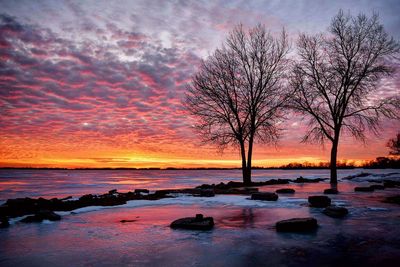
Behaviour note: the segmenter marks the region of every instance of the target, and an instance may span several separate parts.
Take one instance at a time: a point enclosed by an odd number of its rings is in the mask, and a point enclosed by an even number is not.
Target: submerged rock
[[[278,199],[278,195],[276,193],[264,192],[260,192],[258,193],[254,193],[251,195],[251,199],[254,200],[274,201],[276,201]]]
[[[383,202],[396,204],[400,204],[400,195],[393,195],[395,196],[390,196],[385,198]]]
[[[394,188],[400,186],[400,181],[386,180],[384,180],[383,183],[384,187],[387,188]]]
[[[382,185],[375,184],[373,185],[368,186],[374,190],[383,190],[386,188]]]
[[[199,196],[202,197],[214,197],[215,195],[215,193],[213,189],[202,189],[201,191],[200,189],[200,192]]]
[[[348,209],[344,208],[345,207],[333,206],[327,206],[323,211],[324,214],[328,216],[336,218],[340,218],[346,216],[348,213]]]
[[[290,188],[281,188],[283,189],[279,189],[275,191],[276,193],[291,194],[295,193],[295,190]]]
[[[308,199],[308,201],[311,207],[316,207],[320,208],[329,206],[331,203],[331,199],[329,197],[325,196],[309,196]]]
[[[210,230],[212,229],[214,225],[214,221],[212,217],[205,217],[201,214],[196,214],[196,217],[189,217],[178,219],[172,222],[170,226],[171,228],[176,229],[181,229],[200,230]]]
[[[33,215],[28,216],[21,220],[21,222],[28,223],[37,222],[41,222],[44,220],[56,221],[61,220],[61,216],[51,211],[46,210],[42,210]]]
[[[6,228],[10,225],[7,217],[1,217],[0,222],[0,228]]]
[[[339,192],[337,189],[333,188],[329,188],[324,190],[324,194],[338,194]]]
[[[318,183],[318,182],[326,180],[325,178],[314,178],[316,179],[303,178],[301,175],[300,177],[294,180],[293,182],[296,183]]]
[[[374,190],[374,188],[368,187],[355,187],[354,190],[356,192],[373,192]]]
[[[317,229],[318,225],[317,221],[315,218],[309,217],[307,218],[296,218],[285,220],[280,221],[276,223],[276,230],[280,232],[300,232],[311,231]]]

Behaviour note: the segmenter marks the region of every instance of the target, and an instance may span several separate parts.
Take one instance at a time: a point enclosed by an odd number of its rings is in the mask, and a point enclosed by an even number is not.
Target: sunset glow
[[[313,1],[297,1],[295,5],[282,2],[278,7],[274,2],[255,4],[228,1],[215,4],[208,2],[127,1],[114,6],[108,2],[86,1],[81,4],[77,1],[66,2],[56,1],[41,2],[31,1],[0,1],[0,167],[63,167],[67,168],[116,167],[146,168],[151,167],[240,167],[239,154],[233,147],[220,154],[213,145],[204,145],[192,127],[194,122],[181,105],[186,88],[201,61],[221,45],[227,34],[236,24],[241,23],[247,28],[262,23],[274,33],[285,27],[293,44],[300,31],[315,33],[326,30],[333,15],[340,9],[370,14],[373,9],[381,14],[381,20],[389,34],[400,40],[399,2],[381,4],[377,1],[363,1],[363,5],[350,4],[346,1],[327,2],[313,5]],[[292,162],[325,162],[329,160],[329,144],[324,148],[318,145],[300,143],[307,124],[305,119],[290,113],[282,128],[282,137],[278,145],[256,145],[253,166],[279,166]],[[357,164],[389,153],[385,145],[400,129],[400,121],[384,120],[380,136],[370,134],[365,144],[343,135],[339,148],[339,160],[353,161]],[[394,79],[382,81],[380,95],[399,95],[400,75],[397,71]]]

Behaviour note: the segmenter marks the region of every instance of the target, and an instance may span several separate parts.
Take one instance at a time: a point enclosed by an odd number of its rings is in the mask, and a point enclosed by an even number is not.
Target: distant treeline
[[[389,168],[400,169],[400,157],[378,157],[374,160],[365,161],[362,165],[357,165],[352,161],[348,161],[344,160],[337,163],[337,167],[340,169],[365,168],[374,169],[372,168],[380,169]],[[147,168],[61,168],[25,167],[2,167],[1,169],[27,169],[50,170],[115,170],[231,170],[242,169],[239,167],[234,167],[230,168],[224,167],[215,167],[179,168],[174,167],[160,168],[155,167]],[[269,167],[255,166],[251,168],[253,169],[318,169],[329,169],[329,162],[325,162],[313,163],[307,162],[299,163],[295,162],[291,163],[277,167]]]

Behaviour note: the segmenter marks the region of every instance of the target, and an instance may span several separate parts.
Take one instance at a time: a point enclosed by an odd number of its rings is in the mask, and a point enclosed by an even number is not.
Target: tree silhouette
[[[203,141],[216,144],[222,152],[226,146],[233,145],[239,148],[242,162],[243,181],[246,185],[251,183],[251,172],[253,147],[254,141],[267,142],[275,142],[279,136],[279,131],[277,124],[283,117],[282,109],[288,98],[287,87],[282,84],[287,62],[285,58],[288,52],[288,44],[286,32],[283,30],[279,38],[275,38],[260,25],[245,32],[240,24],[230,34],[222,48],[218,49],[201,64],[199,72],[193,77],[187,93],[185,105],[196,120],[195,127],[203,137]]]
[[[400,155],[400,133],[398,133],[396,137],[397,138],[393,138],[388,141],[387,146],[390,150],[389,154],[391,155],[395,155],[396,156]]]
[[[333,19],[329,28],[329,34],[310,36],[302,33],[298,40],[298,54],[299,58],[293,69],[293,74],[290,82],[292,87],[296,90],[292,99],[292,107],[301,114],[306,115],[309,119],[309,130],[302,141],[316,141],[323,144],[328,139],[332,144],[330,166],[331,184],[337,184],[337,151],[340,135],[343,131],[349,133],[357,139],[365,141],[364,133],[367,128],[375,133],[379,132],[379,120],[382,116],[392,118],[398,117],[396,113],[399,106],[399,99],[395,97],[382,99],[375,93],[382,78],[389,76],[394,72],[391,61],[399,51],[399,44],[386,33],[376,14],[370,17],[361,14],[355,17],[340,11]]]

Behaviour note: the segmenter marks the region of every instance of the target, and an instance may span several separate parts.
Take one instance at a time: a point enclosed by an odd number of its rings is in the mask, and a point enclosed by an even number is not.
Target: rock
[[[0,228],[6,228],[10,225],[7,217],[2,217],[0,220]]]
[[[331,217],[336,218],[341,218],[347,215],[348,214],[348,210],[347,209],[343,207],[333,206],[327,206],[323,211],[324,214]]]
[[[113,194],[117,193],[117,189],[113,189],[109,191],[108,194]]]
[[[296,218],[280,221],[276,223],[276,230],[280,232],[300,232],[311,231],[317,229],[318,226],[316,218],[309,217],[307,218]]]
[[[28,216],[21,220],[21,222],[29,223],[36,222],[41,222],[44,220],[56,221],[61,220],[61,216],[57,214],[52,211],[46,210],[42,210],[33,215]]]
[[[134,192],[136,194],[144,193],[147,194],[149,193],[149,190],[147,189],[135,189]]]
[[[383,184],[385,188],[396,188],[394,187],[400,186],[400,181],[386,180],[384,180]]]
[[[331,188],[326,189],[324,190],[324,194],[338,194],[339,193],[337,189]]]
[[[352,175],[342,178],[342,179],[347,180],[351,180],[355,178],[364,177],[370,176],[372,174],[370,173],[365,173],[361,172],[360,174]]]
[[[326,180],[327,179],[321,178],[317,178],[313,179],[303,178],[301,175],[300,177],[294,180],[293,182],[296,183],[318,183],[318,182]]]
[[[316,207],[320,208],[329,206],[331,203],[331,199],[329,197],[325,196],[309,196],[308,198],[308,202],[309,202],[311,207]]]
[[[374,190],[383,190],[386,188],[382,185],[375,184],[373,185],[368,186]]]
[[[276,193],[285,194],[291,194],[295,193],[295,190],[290,188],[281,188],[283,189],[279,189],[275,191]]]
[[[251,195],[251,199],[254,200],[274,201],[276,201],[278,199],[278,195],[276,193],[264,192],[260,192],[258,193],[254,193]]]
[[[356,187],[355,186],[354,191],[359,192],[373,192],[374,190],[373,188],[369,187]]]
[[[132,219],[134,220],[122,220],[119,222],[123,223],[134,222],[138,221],[136,220]]]
[[[201,190],[200,191],[200,197],[214,197],[215,195],[214,190],[212,189],[203,189]]]
[[[212,229],[214,225],[214,221],[212,217],[205,217],[201,214],[196,214],[196,217],[189,217],[183,218],[176,220],[171,223],[170,227],[174,229],[181,229],[200,230],[210,230]]]
[[[383,202],[396,204],[400,204],[400,195],[393,195],[395,196],[390,196],[385,198]]]

